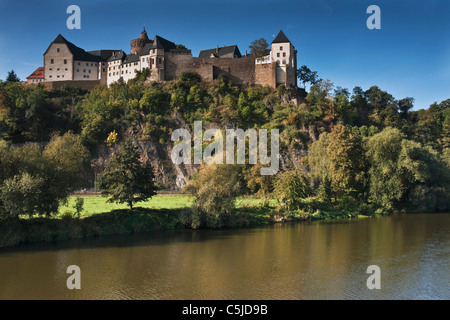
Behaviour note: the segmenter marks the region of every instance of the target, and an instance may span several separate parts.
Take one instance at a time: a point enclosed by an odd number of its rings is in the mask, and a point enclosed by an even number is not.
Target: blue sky
[[[398,98],[411,97],[416,98],[415,109],[426,108],[432,103],[450,98],[450,0],[295,0],[229,0],[225,1],[203,0],[192,1],[170,0],[159,1],[75,0],[0,0],[0,79],[5,79],[7,72],[13,68],[22,80],[43,63],[43,54],[52,40],[60,33],[70,41],[86,50],[107,49],[122,49],[129,53],[131,39],[138,37],[144,24],[151,39],[157,34],[176,43],[180,43],[191,49],[195,57],[200,50],[219,46],[237,44],[243,54],[253,40],[263,37],[270,43],[274,36],[282,29],[298,51],[298,66],[305,64],[318,72],[321,78],[329,79],[337,86],[352,89],[355,85],[367,89],[374,84]],[[67,15],[66,10],[71,3],[81,7],[81,30],[69,30],[66,26]],[[366,28],[367,7],[373,4],[381,8],[381,30],[370,30]]]

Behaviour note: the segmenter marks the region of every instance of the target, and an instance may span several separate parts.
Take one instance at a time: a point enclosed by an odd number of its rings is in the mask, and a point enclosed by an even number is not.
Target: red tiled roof
[[[26,78],[28,79],[43,79],[44,77],[44,67],[40,67],[34,71],[31,75]]]

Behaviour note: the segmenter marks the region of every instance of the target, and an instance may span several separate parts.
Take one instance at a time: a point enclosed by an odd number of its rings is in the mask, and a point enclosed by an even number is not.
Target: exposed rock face
[[[195,172],[199,170],[200,165],[188,164],[183,164],[177,165],[172,162],[171,155],[173,147],[173,142],[169,141],[164,144],[160,144],[157,137],[151,140],[143,140],[136,135],[131,128],[122,134],[127,138],[132,139],[141,152],[141,161],[149,161],[154,169],[156,181],[165,189],[180,189],[187,184]],[[299,147],[291,148],[284,150],[280,150],[280,171],[290,168],[298,167],[301,159],[307,155],[307,150],[305,145],[301,144]],[[102,171],[114,152],[118,149],[117,145],[110,147],[102,145],[97,148],[98,157],[93,161],[92,167],[97,174]],[[169,126],[171,130],[182,128],[186,129],[190,132],[192,139],[194,135],[190,127],[179,113],[175,112]],[[295,95],[291,95],[285,94],[283,99],[286,103],[290,103],[297,106],[305,100],[303,94]],[[217,128],[223,130],[230,128],[237,129],[232,125],[227,126],[211,123],[209,124],[203,124],[203,131],[212,128]],[[302,128],[303,131],[307,132],[311,141],[316,141],[318,134],[314,128]]]

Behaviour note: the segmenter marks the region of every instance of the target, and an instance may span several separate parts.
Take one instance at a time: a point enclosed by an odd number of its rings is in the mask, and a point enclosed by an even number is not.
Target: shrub
[[[308,178],[302,173],[296,170],[292,170],[294,171],[289,171],[278,174],[275,182],[274,195],[281,203],[283,203],[288,210],[295,210],[303,208],[303,200],[311,195],[312,191]]]
[[[242,188],[241,173],[241,167],[237,165],[220,165],[212,164],[203,166],[195,179],[191,180],[185,188],[185,191],[196,197],[193,204],[194,213],[192,217],[191,227],[196,228],[201,226],[213,228],[218,228],[223,226],[228,216],[234,212],[235,204],[235,199],[239,194]]]
[[[75,213],[78,217],[79,218],[80,218],[81,212],[85,209],[83,208],[84,204],[84,199],[82,197],[78,197],[75,199],[75,203],[73,207],[74,208],[76,212]]]
[[[17,218],[22,214],[30,216],[30,217],[36,213],[41,214],[42,199],[42,192],[44,189],[44,180],[39,177],[34,177],[27,173],[22,173],[24,174],[14,176],[13,178],[5,180],[0,190],[0,196],[4,209],[4,218]]]

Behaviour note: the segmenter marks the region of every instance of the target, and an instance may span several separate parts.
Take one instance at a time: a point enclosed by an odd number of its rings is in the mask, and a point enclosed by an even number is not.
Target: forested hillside
[[[238,86],[221,77],[212,83],[204,83],[196,73],[185,73],[177,80],[164,83],[147,83],[145,71],[127,83],[118,81],[108,88],[99,86],[90,92],[74,88],[64,88],[50,92],[40,86],[25,87],[16,82],[0,82],[0,161],[2,168],[0,179],[3,205],[12,199],[8,193],[23,183],[28,183],[36,188],[46,181],[45,174],[30,164],[41,159],[60,159],[60,163],[68,163],[72,180],[63,182],[66,189],[93,188],[95,176],[99,180],[110,158],[118,149],[121,142],[129,138],[138,146],[142,159],[152,163],[159,188],[178,188],[189,182],[187,190],[198,197],[203,185],[208,185],[212,201],[218,197],[233,199],[241,195],[252,195],[266,200],[277,199],[282,210],[319,214],[333,210],[371,214],[375,212],[385,213],[399,211],[444,211],[449,209],[450,159],[450,100],[435,103],[425,109],[414,109],[414,99],[410,97],[398,99],[375,85],[365,90],[357,86],[351,90],[334,86],[330,81],[321,81],[312,85],[306,97],[297,89],[287,89],[283,85],[275,89],[253,85]],[[218,168],[176,166],[169,160],[172,147],[171,132],[178,128],[192,129],[194,120],[202,120],[205,127],[231,128],[280,129],[281,170],[276,176],[260,176],[257,165],[231,166],[228,171]],[[238,188],[231,190],[216,190],[214,186],[231,177]],[[24,164],[22,168],[7,170],[5,164],[16,162],[18,156]],[[34,153],[24,151],[28,142],[36,143]],[[77,148],[70,148],[67,139],[76,140]],[[46,158],[52,147],[56,154]],[[56,211],[52,208],[44,210],[46,214]],[[30,209],[35,213],[43,213],[37,209]],[[52,138],[53,144],[44,148]],[[53,173],[53,179],[57,179],[58,173]],[[202,212],[200,200],[197,209]]]

